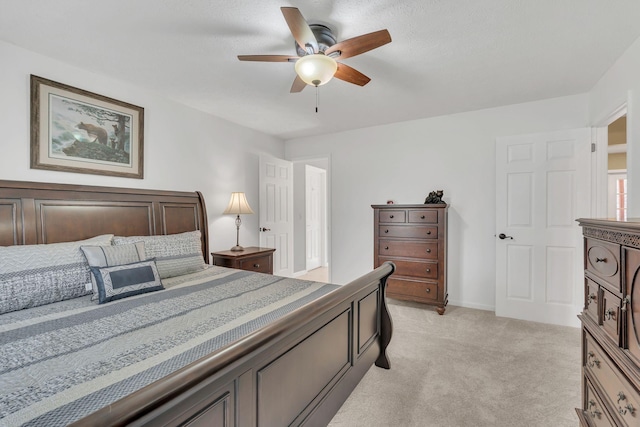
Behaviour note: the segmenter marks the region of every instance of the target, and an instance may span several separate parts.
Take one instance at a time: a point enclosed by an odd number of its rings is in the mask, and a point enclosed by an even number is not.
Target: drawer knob
[[[626,306],[631,302],[631,298],[630,295],[628,295],[624,297],[621,302],[621,311],[626,312],[627,308]]]
[[[427,288],[426,291],[426,293],[430,293],[430,288]]]
[[[390,215],[390,218],[393,219],[394,217],[394,215]]]
[[[383,232],[388,233],[389,233],[389,230],[387,229]]]
[[[260,266],[260,264],[257,264],[257,263],[252,266],[255,268],[259,268]]]
[[[427,248],[426,251],[427,253],[431,253],[431,249],[429,248]]]
[[[610,308],[606,310],[605,315],[606,316],[606,320],[612,320],[613,317],[614,319],[615,310],[612,308]]]
[[[596,298],[596,294],[594,293],[590,293],[592,294],[589,294],[588,299],[590,300],[594,300],[595,302]]]
[[[627,414],[628,411],[630,413],[630,415],[634,415],[635,410],[633,406],[629,403],[627,405],[623,407],[619,407],[618,410],[619,414],[623,416]]]
[[[588,353],[587,362],[588,366],[592,368],[594,367],[598,367],[598,369],[600,365],[600,361],[599,360],[595,358],[595,355],[593,351],[589,351]],[[589,359],[593,359],[592,361]]]
[[[607,258],[596,258],[596,262],[598,263],[599,262],[607,262]]]
[[[431,233],[431,230],[428,230],[426,234],[429,235],[431,235],[432,231]]]
[[[426,270],[427,273],[430,273],[431,271],[430,267],[429,269],[428,267]],[[428,290],[427,291],[428,293]]]
[[[420,219],[421,217],[421,219],[425,219],[425,215],[421,215]]]
[[[600,417],[601,413],[597,408],[596,406],[596,402],[593,400],[589,400],[589,408],[592,418]],[[594,407],[594,410],[591,410],[592,407]]]
[[[387,246],[386,245],[384,249],[387,250],[390,248]]]

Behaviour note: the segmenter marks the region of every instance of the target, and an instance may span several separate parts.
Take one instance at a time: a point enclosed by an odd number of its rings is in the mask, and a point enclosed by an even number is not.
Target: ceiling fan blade
[[[347,82],[362,86],[366,85],[371,79],[365,75],[351,67],[341,63],[338,63],[338,68],[334,76],[334,77]]]
[[[251,61],[272,62],[294,62],[300,59],[296,56],[284,55],[238,55],[238,59],[242,61]]]
[[[318,53],[318,43],[311,29],[299,10],[294,7],[281,7],[282,12],[292,34],[297,43],[302,49],[307,50],[308,45],[312,46],[313,50],[313,53]]]
[[[387,29],[382,30],[355,37],[338,43],[326,49],[325,54],[328,55],[333,52],[341,51],[339,58],[343,59],[355,56],[371,50],[386,44],[392,41]]]
[[[296,78],[293,83],[291,88],[290,93],[297,93],[302,91],[307,85],[297,74]]]

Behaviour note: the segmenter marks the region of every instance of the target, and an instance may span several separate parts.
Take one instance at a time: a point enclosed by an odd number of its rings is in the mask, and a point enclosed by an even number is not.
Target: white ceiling
[[[117,0],[101,1],[79,0],[0,0],[0,39],[92,71],[134,83],[195,108],[260,131],[287,139],[587,92],[640,34],[640,0],[279,0]],[[309,86],[300,94],[288,93],[296,73],[291,63],[239,62],[237,54],[295,54],[294,42],[281,13],[280,6],[297,6],[309,23],[321,23],[332,27],[340,40],[387,28],[393,40],[389,45],[343,61],[373,79],[367,86],[359,87],[335,79],[320,88],[320,111],[315,113],[315,88]],[[94,88],[84,88],[99,92],[99,84]]]

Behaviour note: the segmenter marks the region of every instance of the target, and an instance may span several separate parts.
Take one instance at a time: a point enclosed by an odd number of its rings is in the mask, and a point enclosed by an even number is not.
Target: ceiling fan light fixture
[[[321,53],[318,54],[306,55],[297,60],[295,64],[295,70],[297,74],[306,84],[316,86],[324,85],[332,79],[337,70],[337,62],[332,58]]]

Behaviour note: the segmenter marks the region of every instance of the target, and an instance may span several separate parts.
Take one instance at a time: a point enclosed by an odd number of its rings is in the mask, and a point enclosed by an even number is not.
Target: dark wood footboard
[[[301,425],[324,426],[329,422],[373,363],[384,368],[390,368],[385,351],[391,336],[391,321],[384,297],[387,277],[392,274],[395,267],[388,263],[325,296],[306,305],[266,327],[99,411],[77,422],[75,426],[142,425],[273,426]]]

